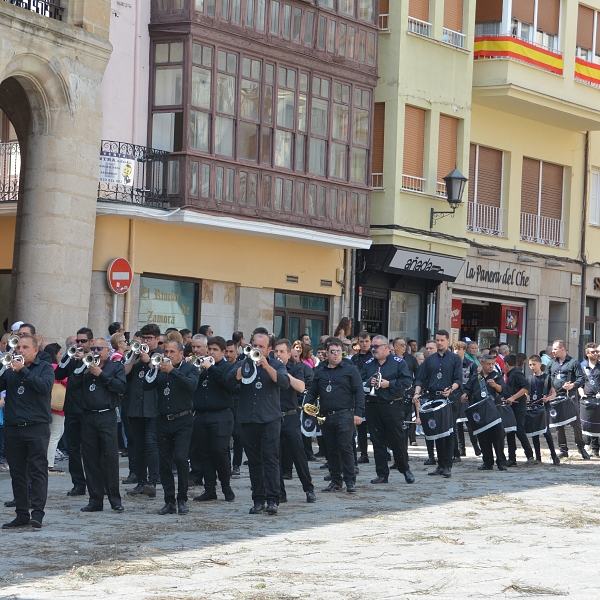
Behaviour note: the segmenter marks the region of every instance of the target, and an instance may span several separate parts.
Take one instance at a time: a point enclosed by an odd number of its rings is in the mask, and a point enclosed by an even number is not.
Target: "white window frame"
[[[597,227],[600,227],[600,169],[592,168],[590,178],[590,194],[589,196],[590,200],[589,225]]]

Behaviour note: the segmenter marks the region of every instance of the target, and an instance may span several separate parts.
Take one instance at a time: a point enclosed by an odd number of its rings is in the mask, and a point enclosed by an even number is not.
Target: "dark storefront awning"
[[[441,255],[409,249],[390,246],[388,251],[381,265],[383,271],[439,281],[445,281],[454,282],[459,274],[465,262],[462,258]]]

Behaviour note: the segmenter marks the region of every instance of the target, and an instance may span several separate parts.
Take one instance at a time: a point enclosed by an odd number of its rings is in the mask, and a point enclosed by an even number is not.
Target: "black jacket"
[[[447,350],[442,357],[438,352],[427,357],[420,367],[417,375],[415,384],[423,390],[430,392],[442,391],[450,387],[455,383],[462,388],[462,360],[458,355]],[[438,373],[441,373],[441,378],[438,378]]]
[[[198,368],[183,360],[179,365],[174,367],[170,373],[163,372],[159,372],[154,380],[150,384],[144,378],[144,389],[147,390],[157,389],[158,400],[157,407],[157,411],[159,415],[163,415],[178,414],[187,410],[193,410],[193,396],[198,384],[199,376],[199,372]]]
[[[289,388],[280,391],[280,399],[281,411],[285,412],[298,409],[299,394],[290,384]],[[293,377],[305,383],[306,384],[305,371],[303,367],[307,367],[311,371],[310,367],[304,363],[295,364],[288,362],[286,366],[287,372]]]
[[[475,367],[475,370],[472,374],[467,382],[464,386],[463,390],[468,396],[468,403],[471,405],[476,403],[483,399],[482,392],[485,389],[486,396],[492,399],[496,405],[501,404],[501,400],[502,392],[498,392],[486,382],[491,381],[503,387],[504,382],[503,377],[494,369],[491,373],[486,376],[482,373],[477,372],[476,364],[472,363]]]
[[[54,370],[51,364],[36,357],[29,367],[24,367],[18,372],[11,369],[6,369],[0,378],[0,391],[6,390],[6,397],[4,411],[5,424],[9,426],[37,423],[50,423],[52,419],[50,406],[51,402],[51,394],[55,379]]]
[[[529,383],[522,371],[519,367],[515,367],[507,374],[507,380],[503,387],[504,389],[504,397],[507,398],[517,393],[522,389],[529,391]],[[512,404],[513,410],[526,410],[527,398],[523,395]]]
[[[158,396],[156,388],[149,390],[144,389],[145,376],[151,368],[150,363],[145,363],[138,357],[133,364],[131,371],[127,375],[127,404],[126,413],[128,417],[139,418],[153,418],[157,416],[157,406]]]
[[[539,403],[539,402],[543,396],[547,396],[551,393],[552,385],[552,381],[549,373],[542,373],[539,377],[534,375],[529,376],[529,390],[530,398],[529,403]]]
[[[590,368],[589,363],[587,367],[582,367],[584,375],[584,382],[583,386],[586,397],[596,397],[596,394],[600,393],[600,365],[597,361],[595,368]]]
[[[403,358],[389,354],[382,366],[374,357],[366,362],[361,372],[361,378],[364,384],[365,391],[371,389],[371,378],[380,370],[382,378],[389,381],[389,388],[380,388],[376,390],[376,396],[365,395],[365,399],[366,403],[373,402],[390,401],[402,399],[405,391],[412,385],[412,380],[407,363]]]
[[[364,355],[359,352],[351,356],[350,359],[354,365],[358,368],[359,372],[363,369],[366,363],[374,357],[370,349]]]
[[[320,398],[320,407],[321,413],[346,409],[353,409],[356,416],[362,417],[364,412],[365,400],[363,385],[359,370],[349,361],[344,360],[335,368],[329,369],[326,361],[322,361],[314,371],[314,378],[306,397],[306,403],[315,404],[316,400]],[[331,386],[331,392],[327,391],[327,386]]]
[[[112,362],[108,361],[101,368],[103,372],[97,377],[92,374],[89,369],[85,369],[82,373],[70,375],[75,389],[81,389],[81,394],[82,402],[81,407],[83,411],[92,411],[116,408],[120,402],[120,395],[126,392],[127,383],[123,365],[119,362]],[[81,361],[76,361],[77,366],[81,366]]]
[[[71,359],[65,367],[56,366],[55,375],[55,379],[60,380],[67,379],[65,401],[63,411],[66,413],[73,413],[78,414],[82,413],[82,387],[75,387],[75,380],[70,377],[72,375],[76,367],[81,365],[81,363]]]
[[[203,369],[199,371],[199,383],[194,394],[193,405],[195,411],[215,411],[234,408],[234,399],[233,392],[235,385],[228,377],[229,371],[237,367],[224,359],[207,369]]]
[[[553,384],[557,394],[561,392],[564,383],[569,382],[574,382],[574,389],[583,385],[584,379],[584,374],[581,365],[577,360],[570,356],[566,355],[564,362],[560,364],[557,358],[554,358],[549,365],[549,372],[552,378]]]

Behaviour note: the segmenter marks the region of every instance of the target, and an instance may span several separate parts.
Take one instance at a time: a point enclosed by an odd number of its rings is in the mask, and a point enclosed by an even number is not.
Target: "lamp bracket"
[[[451,211],[436,211],[431,207],[430,220],[430,229],[433,229],[433,227],[438,220],[445,217],[446,215],[450,215],[453,218],[457,208],[457,206],[454,206]]]

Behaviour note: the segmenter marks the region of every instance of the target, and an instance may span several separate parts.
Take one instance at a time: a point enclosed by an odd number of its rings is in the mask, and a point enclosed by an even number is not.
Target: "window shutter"
[[[389,0],[380,0],[379,5],[379,14],[381,15],[385,14],[389,14]]]
[[[372,173],[383,173],[384,155],[384,142],[385,120],[385,103],[375,103],[374,108],[374,119],[372,161]]]
[[[541,216],[548,217],[559,220],[562,219],[563,176],[564,169],[563,166],[544,162],[542,165],[542,177]]]
[[[540,161],[524,157],[523,160],[522,177],[521,194],[521,212],[537,215],[538,211],[539,179]]]
[[[558,35],[559,30],[560,0],[538,0],[538,12],[537,29],[552,35]]]
[[[476,18],[475,16],[476,23],[497,22],[502,22],[502,14],[503,0],[477,0],[476,7]]]
[[[513,0],[512,7],[512,18],[516,19],[522,22],[527,23],[532,25],[534,22],[535,0]]]
[[[592,170],[590,197],[590,224],[596,226],[600,225],[600,212],[599,208],[600,195],[598,192],[598,188],[600,181],[600,172],[596,170]]]
[[[476,158],[477,146],[474,144],[470,144],[469,168],[468,195],[468,202],[474,202],[475,200],[476,174],[475,172],[476,164]]]
[[[409,5],[409,16],[418,19],[422,21],[428,22],[429,18],[429,0],[410,0]]]
[[[442,114],[440,116],[439,131],[438,154],[437,181],[443,183],[443,178],[451,172],[456,167],[457,153],[457,145],[458,119]]]
[[[501,202],[502,170],[502,151],[486,147],[480,146],[479,148],[478,171],[477,175],[478,187],[477,202],[479,203],[500,208]]]
[[[457,32],[462,32],[463,24],[463,0],[445,0],[444,5],[444,27]]]
[[[403,167],[403,174],[419,178],[423,178],[424,141],[425,127],[425,110],[406,105],[405,112],[404,146]]]
[[[578,10],[577,42],[577,46],[591,51],[593,44],[594,12],[594,11],[586,6],[579,5]]]

